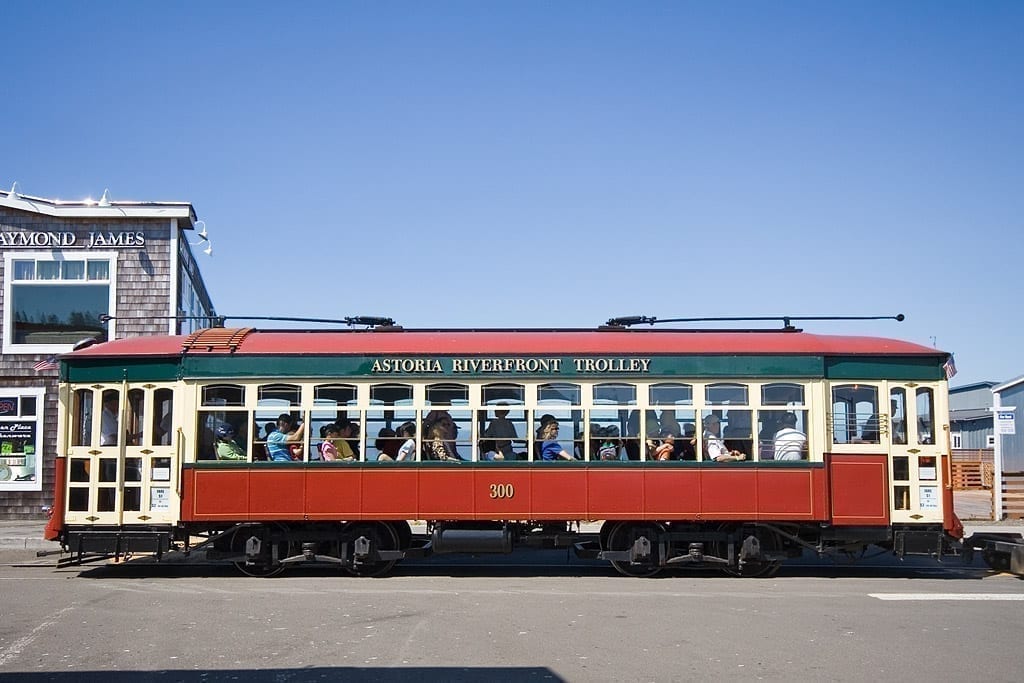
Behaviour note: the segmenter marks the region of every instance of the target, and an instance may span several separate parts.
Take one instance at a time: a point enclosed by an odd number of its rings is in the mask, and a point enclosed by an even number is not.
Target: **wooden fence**
[[[991,489],[994,481],[994,467],[992,463],[961,461],[953,461],[951,465],[953,490],[976,490]]]
[[[1004,473],[1002,479],[1003,512],[1007,519],[1024,519],[1024,473]]]
[[[951,451],[951,460],[954,462],[962,461],[990,463],[994,463],[994,449],[955,449]]]

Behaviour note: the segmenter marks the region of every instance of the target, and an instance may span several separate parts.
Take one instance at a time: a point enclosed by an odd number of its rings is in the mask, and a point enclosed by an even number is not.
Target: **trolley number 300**
[[[513,498],[515,493],[514,487],[511,483],[505,484],[499,484],[493,483],[489,485],[489,495],[491,499],[506,499]]]

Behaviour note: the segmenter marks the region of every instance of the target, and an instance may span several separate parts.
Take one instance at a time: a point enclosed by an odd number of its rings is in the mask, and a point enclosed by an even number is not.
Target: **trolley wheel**
[[[615,551],[629,550],[638,538],[645,537],[651,542],[651,555],[647,558],[638,562],[621,561],[611,560],[613,567],[621,574],[632,577],[643,578],[653,577],[661,572],[662,568],[658,563],[658,539],[663,530],[657,524],[620,522],[611,528],[607,536],[607,549]]]
[[[345,531],[345,539],[351,543],[363,535],[371,540],[372,548],[380,550],[398,550],[400,546],[400,538],[394,527],[390,523],[356,523],[347,527]],[[383,560],[374,562],[361,562],[355,563],[345,568],[354,575],[364,577],[377,577],[388,573],[396,564],[398,560]]]
[[[232,564],[244,575],[260,578],[267,578],[275,576],[284,571],[285,565],[273,562],[268,546],[266,551],[261,554],[257,561],[250,563],[243,561],[237,561]],[[238,553],[244,553],[247,540],[254,535],[261,536],[265,545],[267,545],[266,534],[269,529],[247,527],[234,530],[231,542],[231,550]]]

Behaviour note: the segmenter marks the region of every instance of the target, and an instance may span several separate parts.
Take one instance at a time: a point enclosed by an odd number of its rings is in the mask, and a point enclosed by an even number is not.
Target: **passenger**
[[[396,432],[388,427],[382,427],[379,431],[374,446],[378,453],[377,459],[383,461],[394,461],[401,445],[400,440],[396,438]]]
[[[414,422],[409,421],[401,425],[397,431],[397,435],[406,439],[399,448],[394,460],[398,461],[411,461],[415,459],[416,445],[415,438],[416,430],[416,426]]]
[[[495,417],[489,422],[482,435],[497,441],[497,448],[503,455],[502,459],[514,457],[512,440],[519,438],[516,429],[512,421],[507,418],[509,412],[508,408],[495,408]],[[498,405],[503,406],[508,405],[499,401]]]
[[[663,429],[660,434],[661,438],[661,444],[655,449],[654,458],[655,461],[668,461],[673,458],[675,447],[675,437],[669,429]]]
[[[560,459],[569,460],[575,460],[575,458],[562,447],[557,441],[559,426],[558,422],[552,418],[552,420],[542,424],[539,436],[542,442],[540,452],[542,461],[552,461]]]
[[[773,447],[775,460],[786,461],[797,461],[805,459],[805,450],[807,442],[807,436],[796,428],[797,418],[793,412],[787,412],[781,419],[782,428],[775,434]]]
[[[744,461],[747,456],[740,451],[727,449],[721,437],[721,429],[720,418],[714,414],[709,414],[703,420],[704,431],[703,436],[703,449],[705,459],[721,462]]]
[[[216,450],[216,454],[217,460],[239,461],[248,459],[245,452],[234,440],[236,433],[234,427],[227,423],[222,423],[215,429],[215,435],[217,439]]]
[[[599,459],[605,461],[621,460],[620,451],[622,447],[622,441],[618,439],[619,431],[615,425],[610,425],[605,427],[601,430],[602,440],[598,452]]]
[[[661,432],[667,431],[674,437],[678,437],[682,434],[680,426],[673,410],[663,410],[660,417],[660,426]]]
[[[871,443],[875,444],[879,443],[879,415],[876,413],[871,415],[865,423],[862,429],[860,439],[853,442],[857,443]]]
[[[603,430],[599,424],[592,422],[590,425],[590,451],[592,459],[600,459],[600,451],[603,441]]]
[[[292,461],[302,461],[304,453],[304,444],[299,440],[289,442],[288,447],[289,454]],[[289,436],[294,434],[299,428],[299,424],[293,424],[288,432]]]
[[[352,448],[351,440],[355,434],[356,426],[346,418],[341,418],[336,424],[337,430],[337,435],[331,441],[338,454],[338,459],[344,461],[353,461],[357,459],[357,452]]]
[[[480,459],[482,461],[500,461],[505,459],[503,454],[498,448],[497,443],[499,442],[489,439],[479,441]]]
[[[658,418],[654,411],[648,411],[645,421],[645,441],[647,457],[651,459],[658,445],[657,441],[661,428]]]
[[[728,424],[723,433],[726,447],[731,451],[736,451],[744,453],[752,452],[753,446],[753,440],[751,418],[751,412],[743,410],[730,410],[728,418]]]
[[[350,462],[355,460],[353,455],[345,457],[340,454],[336,445],[337,442],[345,443],[342,439],[341,431],[337,424],[330,423],[321,427],[320,434],[323,440],[319,446],[321,457],[324,461],[331,462],[341,461],[342,462]]]
[[[113,446],[118,444],[119,398],[117,392],[113,391],[108,391],[103,393],[101,417],[101,431],[100,446]]]
[[[277,429],[269,434],[267,438],[267,447],[270,460],[277,462],[288,462],[293,460],[289,446],[301,441],[304,435],[305,423],[299,422],[296,426],[296,421],[290,414],[282,413],[277,420]]]
[[[424,454],[423,459],[457,462],[462,461],[455,447],[455,439],[457,432],[457,428],[450,414],[446,411],[432,410],[424,419],[424,428],[428,441],[424,441]]]
[[[683,425],[683,434],[682,438],[677,440],[677,446],[679,446],[679,452],[678,456],[680,460],[697,461],[696,450],[696,429],[694,424],[688,422]]]
[[[360,456],[359,439],[360,434],[358,422],[342,417],[336,421],[340,432],[341,438],[334,443],[341,455],[351,454],[354,459],[358,460]]]
[[[783,426],[782,419],[774,412],[766,413],[763,419],[763,426],[758,436],[759,448],[759,460],[771,460],[774,456],[774,442],[775,436]]]

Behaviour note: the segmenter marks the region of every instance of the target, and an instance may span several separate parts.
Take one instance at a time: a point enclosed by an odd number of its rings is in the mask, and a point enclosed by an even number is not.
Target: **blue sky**
[[[907,315],[907,322],[806,323],[809,331],[900,337],[955,352],[960,373],[953,384],[1023,375],[1020,279],[1024,207],[1024,4],[1015,2],[616,2],[37,3],[14,0],[3,4],[0,186],[39,196],[66,199],[97,198],[108,187],[113,199],[191,201],[213,240],[213,258],[199,258],[219,313],[317,317],[385,314],[410,327],[593,326],[612,316]]]

